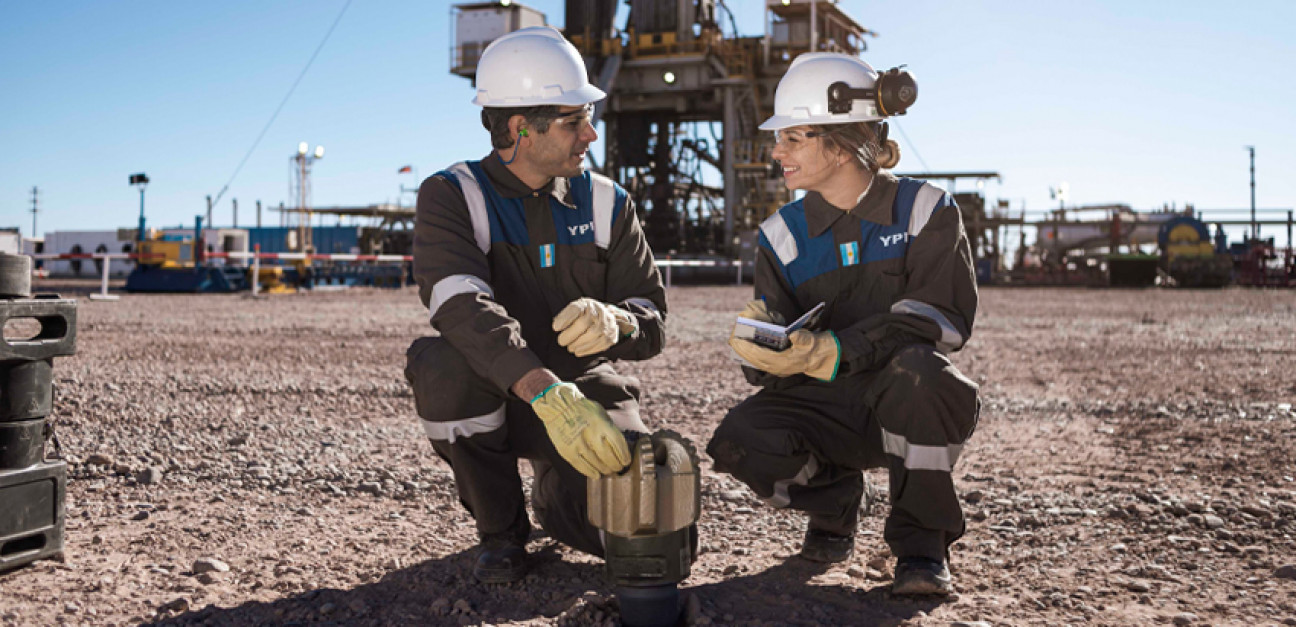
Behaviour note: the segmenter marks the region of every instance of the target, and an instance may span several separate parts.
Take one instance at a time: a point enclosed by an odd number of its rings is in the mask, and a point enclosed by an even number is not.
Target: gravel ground
[[[450,474],[422,437],[402,373],[404,349],[427,325],[413,289],[287,295],[256,299],[243,295],[128,295],[114,304],[79,300],[78,355],[55,360],[57,427],[69,465],[65,556],[0,574],[0,625],[269,624],[616,625],[618,614],[597,560],[573,553],[538,533],[530,544],[538,563],[523,583],[482,587],[470,578],[474,525],[455,500]],[[881,471],[869,475],[880,488],[850,563],[826,567],[797,559],[804,518],[765,507],[747,488],[704,465],[701,555],[686,586],[688,624],[1055,625],[1059,624],[1296,625],[1296,328],[1296,292],[985,289],[973,340],[954,362],[983,387],[982,420],[955,472],[970,520],[968,535],[955,548],[952,567],[960,594],[947,600],[895,598],[887,592],[892,564],[881,538],[886,482]],[[750,288],[688,287],[671,289],[670,346],[654,361],[619,366],[643,381],[645,419],[651,427],[675,429],[702,445],[727,409],[752,393],[722,343]],[[46,286],[83,296],[94,289],[87,283]]]

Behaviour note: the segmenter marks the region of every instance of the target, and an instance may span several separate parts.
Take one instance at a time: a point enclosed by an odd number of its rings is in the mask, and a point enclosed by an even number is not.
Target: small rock
[[[990,623],[983,621],[953,621],[949,627],[991,627]]]
[[[64,608],[64,612],[68,614],[73,614],[79,612],[80,610],[79,606],[74,603],[67,603]]]
[[[720,494],[720,498],[725,501],[732,502],[740,502],[745,500],[746,496],[743,490],[736,490],[726,490]]]
[[[451,609],[451,603],[449,599],[445,597],[438,597],[428,608],[436,615],[443,616]]]
[[[864,570],[857,565],[852,565],[846,571],[849,576],[853,578],[862,578],[865,574]]]
[[[1193,624],[1197,619],[1196,614],[1185,612],[1176,615],[1171,619],[1176,626],[1182,627]]]
[[[888,560],[884,557],[877,557],[870,560],[867,564],[868,567],[879,571],[883,571],[887,570]]]
[[[190,601],[185,597],[179,597],[162,605],[158,609],[159,613],[176,612],[183,612],[187,611],[190,605]]]
[[[1273,576],[1277,578],[1286,579],[1296,579],[1296,564],[1288,564],[1281,566],[1275,570]]]
[[[91,544],[94,545],[103,544],[104,540],[103,536],[96,534],[91,538]]]
[[[150,515],[148,511],[144,510],[141,510],[131,517],[131,520],[136,521],[140,521],[148,519]]]
[[[114,462],[113,458],[105,454],[100,453],[96,453],[90,455],[86,460],[86,465],[97,466],[112,467],[114,466]]]
[[[320,606],[318,610],[321,615],[328,615],[334,612],[337,606],[333,603],[329,602]]]
[[[231,569],[227,564],[220,560],[215,558],[198,558],[193,564],[191,570],[196,574],[200,574],[208,572],[227,572]]]
[[[467,600],[460,598],[455,601],[452,606],[454,611],[465,615],[474,613],[471,605]]]
[[[136,474],[135,478],[138,483],[142,485],[153,485],[159,483],[163,477],[163,472],[160,468],[154,467],[149,467],[144,470]]]
[[[214,572],[209,571],[198,574],[196,578],[199,582],[205,585],[210,585],[218,582],[219,579]]]
[[[1223,519],[1218,516],[1208,514],[1203,517],[1203,524],[1209,529],[1219,529],[1223,527],[1225,523]]]
[[[1150,591],[1150,587],[1147,583],[1140,581],[1132,581],[1125,585],[1130,591],[1138,593],[1145,593]]]

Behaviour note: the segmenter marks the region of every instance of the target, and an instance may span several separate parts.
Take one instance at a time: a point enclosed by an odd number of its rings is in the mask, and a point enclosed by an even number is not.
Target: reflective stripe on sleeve
[[[936,323],[941,328],[941,336],[937,343],[937,348],[946,353],[959,348],[963,345],[964,341],[963,337],[946,316],[934,307],[928,304],[916,300],[906,299],[896,302],[891,308],[891,313],[910,314],[925,318]]]
[[[635,304],[649,311],[660,318],[660,312],[655,304],[650,299],[638,297],[628,299],[624,302],[628,304]]]
[[[594,219],[595,243],[598,248],[607,249],[610,244],[611,230],[616,196],[613,180],[600,174],[591,172],[592,199]]]
[[[480,292],[493,297],[493,290],[490,285],[478,277],[466,274],[457,274],[442,279],[433,286],[429,317],[433,317],[442,305],[454,296],[465,293]]]
[[[905,437],[882,429],[883,448],[886,453],[903,459],[906,468],[912,470],[930,470],[950,472],[961,453],[963,444],[951,444],[944,446],[918,445],[909,443]]]
[[[794,236],[780,212],[775,212],[761,224],[760,228],[766,237],[782,264],[786,266],[798,257],[797,245]]]
[[[787,489],[791,485],[798,485],[803,486],[807,485],[809,480],[819,472],[819,465],[814,455],[809,455],[805,465],[793,478],[776,481],[773,487],[773,495],[764,501],[776,508],[785,508],[789,506],[791,500]]]
[[[475,241],[482,253],[488,253],[490,248],[490,226],[486,203],[479,184],[468,165],[464,162],[459,162],[447,169],[454,174],[464,195],[473,228]]]
[[[916,194],[911,210],[908,230],[909,236],[916,236],[921,232],[946,194],[945,190],[925,182]]]
[[[453,444],[458,437],[466,438],[478,434],[490,432],[498,429],[505,424],[505,405],[501,404],[497,410],[483,415],[455,421],[438,422],[422,420],[424,431],[429,438],[440,441],[446,441]]]

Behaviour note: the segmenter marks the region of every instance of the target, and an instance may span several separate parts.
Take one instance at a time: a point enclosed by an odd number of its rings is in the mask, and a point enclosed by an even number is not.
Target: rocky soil
[[[619,614],[597,560],[564,549],[539,533],[532,537],[536,566],[523,583],[481,586],[470,578],[475,528],[456,500],[450,475],[422,436],[402,373],[404,349],[427,325],[413,289],[287,295],[256,299],[243,295],[125,295],[119,303],[79,301],[78,355],[55,360],[57,430],[69,468],[65,556],[0,574],[0,625],[86,624],[615,625]],[[772,510],[704,459],[702,553],[687,584],[686,622],[697,625],[1148,625],[1296,625],[1296,293],[1267,291],[1071,290],[985,289],[973,340],[954,362],[983,387],[982,420],[955,472],[970,519],[968,534],[955,548],[952,566],[960,594],[950,599],[901,599],[887,592],[892,563],[880,538],[886,508],[884,474],[870,473],[880,492],[861,528],[854,561],[826,568],[795,558],[805,523],[800,515]],[[651,427],[675,429],[703,444],[726,410],[751,392],[722,343],[750,288],[681,287],[671,290],[670,346],[657,360],[621,366],[643,381],[645,418]]]

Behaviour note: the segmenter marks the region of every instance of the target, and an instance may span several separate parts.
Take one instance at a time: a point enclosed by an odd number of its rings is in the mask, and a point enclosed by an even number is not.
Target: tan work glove
[[[558,342],[572,353],[579,357],[589,356],[606,350],[616,344],[621,338],[633,335],[638,329],[638,324],[633,314],[620,308],[589,298],[580,298],[570,303],[553,318],[552,329],[559,333]]]
[[[604,408],[596,402],[585,397],[574,383],[562,382],[551,386],[530,402],[532,407],[545,426],[549,437],[560,455],[579,472],[591,478],[596,478],[603,474],[615,474],[630,464],[630,453],[624,436],[612,422]]]
[[[840,360],[840,345],[835,335],[830,331],[816,333],[800,329],[790,335],[791,346],[782,351],[771,350],[748,340],[731,336],[728,343],[738,355],[760,370],[782,377],[790,376],[803,373],[824,381],[831,381],[835,378]]]
[[[764,300],[756,299],[748,302],[738,316],[741,317],[764,322],[768,322],[781,325],[785,324],[783,316],[776,311],[770,311],[767,306]]]

